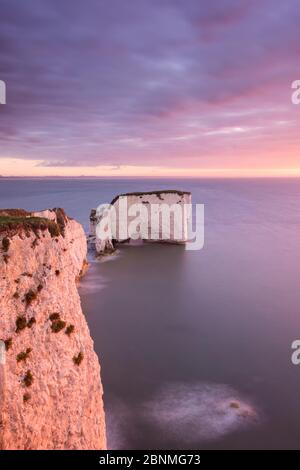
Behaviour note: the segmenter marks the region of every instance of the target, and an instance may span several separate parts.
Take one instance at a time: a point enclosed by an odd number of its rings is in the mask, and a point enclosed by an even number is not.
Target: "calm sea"
[[[92,261],[91,268],[81,284],[80,291],[83,306],[101,363],[108,431],[108,447],[123,449],[181,449],[300,448],[300,368],[291,364],[291,342],[300,337],[300,179],[204,180],[0,180],[0,207],[20,207],[30,210],[61,206],[88,229],[88,217],[91,208],[102,202],[109,202],[117,193],[159,189],[176,189],[192,191],[193,202],[205,204],[205,245],[202,251],[186,251],[183,247],[158,245],[122,246],[117,255],[100,262]]]

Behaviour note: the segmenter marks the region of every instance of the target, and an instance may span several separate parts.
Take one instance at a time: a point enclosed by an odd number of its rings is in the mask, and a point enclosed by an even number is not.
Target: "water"
[[[193,202],[205,203],[205,248],[198,252],[190,252],[179,246],[149,245],[134,247],[123,245],[116,257],[93,263],[80,288],[83,306],[101,363],[105,397],[109,448],[171,448],[176,449],[299,448],[300,435],[300,368],[291,364],[291,342],[300,337],[300,238],[300,179],[277,180],[41,180],[0,180],[0,199],[2,207],[22,207],[28,210],[62,206],[87,227],[90,208],[101,202],[109,202],[115,194],[131,191],[171,188],[192,191]]]

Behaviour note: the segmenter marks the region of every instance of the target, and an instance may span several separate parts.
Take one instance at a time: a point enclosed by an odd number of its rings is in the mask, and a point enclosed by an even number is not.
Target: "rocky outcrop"
[[[5,342],[6,354],[5,364],[0,364],[0,449],[106,449],[105,425],[99,364],[85,318],[82,312],[76,282],[85,270],[87,249],[85,234],[80,224],[66,216],[62,210],[57,209],[33,214],[22,211],[0,211],[0,338]]]
[[[177,190],[162,190],[158,191],[126,193],[116,196],[106,208],[103,204],[96,209],[92,209],[90,216],[90,242],[95,245],[96,252],[99,254],[109,254],[115,251],[117,244],[140,239],[144,241],[172,243],[186,243],[188,239],[190,213],[188,208],[191,204],[191,193]]]

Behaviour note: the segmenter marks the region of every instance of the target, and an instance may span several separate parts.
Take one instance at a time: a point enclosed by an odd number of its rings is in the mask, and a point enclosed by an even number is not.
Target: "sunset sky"
[[[300,78],[300,0],[126,0],[0,0],[0,79],[7,83],[7,105],[0,105],[0,175],[17,175],[170,176],[287,176],[300,175],[300,107],[291,103],[291,83]]]

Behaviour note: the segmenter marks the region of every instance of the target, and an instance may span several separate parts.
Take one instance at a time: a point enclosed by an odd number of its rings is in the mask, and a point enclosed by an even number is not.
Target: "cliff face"
[[[66,217],[62,210],[32,214],[40,218],[26,216],[18,222],[9,212],[7,220],[0,213],[0,337],[6,344],[6,362],[0,366],[0,449],[106,449],[105,424],[99,363],[81,306],[76,284],[86,264],[87,247],[85,234],[80,224]]]

